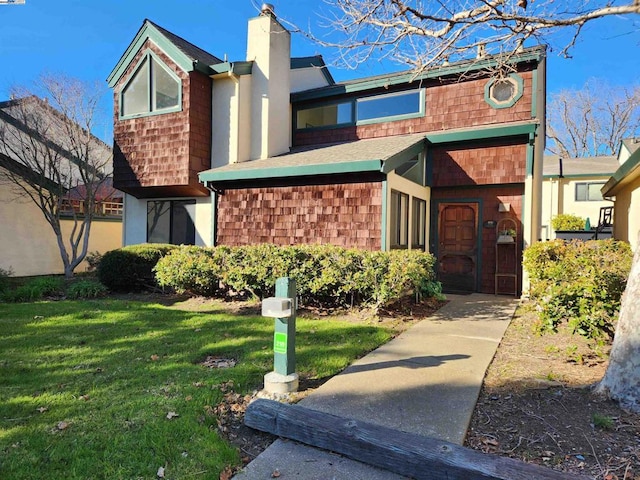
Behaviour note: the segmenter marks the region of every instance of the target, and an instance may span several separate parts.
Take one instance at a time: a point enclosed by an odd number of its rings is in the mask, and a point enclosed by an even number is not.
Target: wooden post
[[[389,428],[344,418],[294,405],[288,405],[264,399],[258,399],[249,405],[245,415],[245,424],[250,427],[338,453],[362,462],[419,480],[425,479],[472,480],[584,480],[588,478],[556,471],[510,458],[481,453],[452,443],[415,434],[397,431]]]

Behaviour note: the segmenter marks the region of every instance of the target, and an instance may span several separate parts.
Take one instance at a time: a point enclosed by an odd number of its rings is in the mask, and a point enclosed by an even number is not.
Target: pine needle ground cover
[[[240,453],[219,435],[215,408],[230,389],[243,395],[261,387],[264,374],[273,369],[273,320],[254,315],[235,314],[214,308],[204,311],[188,311],[145,302],[105,299],[92,301],[41,302],[25,304],[0,304],[0,478],[22,479],[45,478],[49,480],[98,478],[155,479],[160,472],[167,478],[217,478],[226,467],[240,464]],[[303,378],[323,378],[337,373],[357,358],[388,340],[393,335],[390,329],[355,322],[298,318],[297,324],[297,370]]]

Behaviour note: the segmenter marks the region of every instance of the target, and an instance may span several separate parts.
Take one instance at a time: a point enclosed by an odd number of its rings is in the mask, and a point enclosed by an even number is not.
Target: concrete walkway
[[[518,304],[513,298],[477,294],[467,295],[446,295],[450,302],[431,317],[418,323],[391,341],[362,358],[321,386],[300,403],[307,408],[381,425],[399,430],[462,444],[473,412],[486,370]],[[275,470],[279,471],[281,479],[328,480],[398,480],[405,478],[329,452],[281,439],[275,442],[233,479],[240,480],[254,480],[271,479]]]

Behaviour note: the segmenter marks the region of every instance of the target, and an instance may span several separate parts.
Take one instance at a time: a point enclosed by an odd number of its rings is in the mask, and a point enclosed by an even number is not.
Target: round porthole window
[[[523,79],[518,75],[512,74],[504,78],[495,78],[490,80],[485,87],[485,101],[494,108],[507,108],[513,106],[522,95],[523,87]]]

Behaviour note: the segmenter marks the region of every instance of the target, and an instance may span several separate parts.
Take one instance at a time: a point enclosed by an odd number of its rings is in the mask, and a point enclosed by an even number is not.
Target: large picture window
[[[587,182],[583,183],[577,183],[575,193],[575,201],[602,201],[603,199],[601,189],[604,185],[604,182]]]
[[[391,248],[398,249],[404,249],[408,248],[409,207],[409,196],[406,194],[392,190],[391,193],[390,215],[391,237]]]
[[[181,86],[180,79],[172,72],[149,51],[141,61],[132,77],[123,89],[121,96],[120,117],[130,117],[148,114],[163,113],[180,110],[181,101]]]
[[[195,244],[195,226],[193,220],[195,205],[195,200],[183,200],[179,201],[159,200],[147,202],[147,243],[160,243],[192,245]]]

